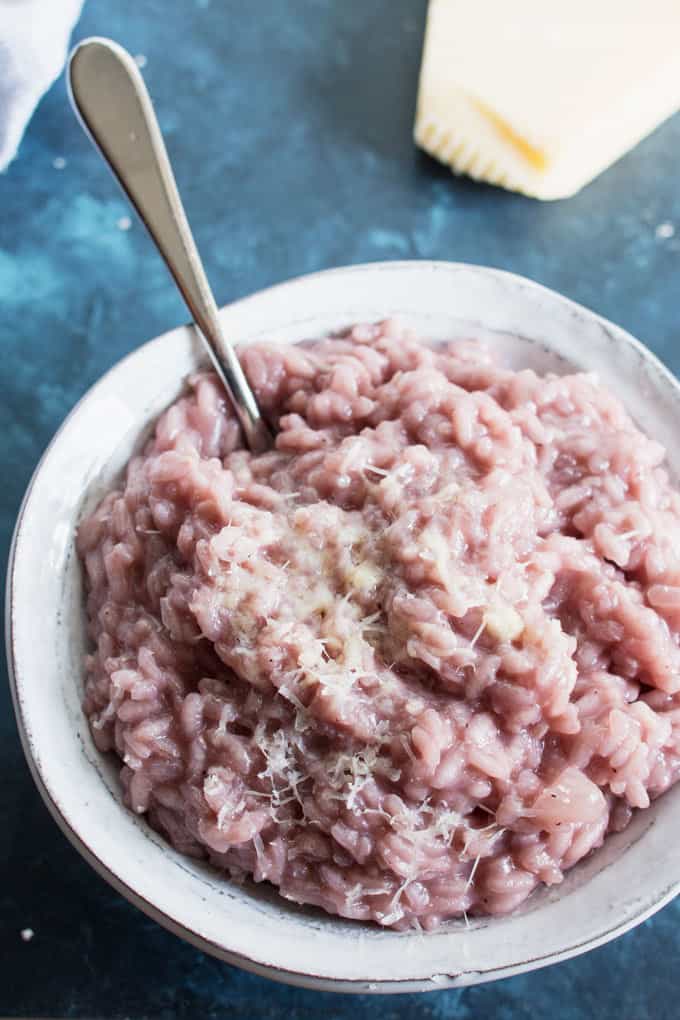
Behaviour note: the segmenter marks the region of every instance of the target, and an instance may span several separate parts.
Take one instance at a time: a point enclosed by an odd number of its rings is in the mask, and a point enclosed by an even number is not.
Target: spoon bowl
[[[111,486],[164,407],[176,398],[182,378],[201,367],[204,356],[194,330],[180,328],[147,344],[119,363],[85,395],[54,439],[34,475],[18,519],[8,577],[8,649],[13,697],[25,752],[40,791],[58,823],[77,848],[109,882],[154,919],[209,953],[262,974],[313,988],[356,992],[428,990],[492,980],[572,957],[611,939],[644,920],[680,891],[680,784],[636,816],[622,833],[608,836],[603,846],[570,871],[562,885],[539,891],[514,915],[449,923],[430,935],[387,931],[291,905],[265,884],[237,886],[208,866],[179,855],[122,804],[117,761],[97,753],[81,708],[83,658],[87,645],[80,571],[73,543],[78,522]],[[245,344],[266,339],[287,345],[357,322],[399,315],[423,337],[435,340],[476,337],[491,345],[506,364],[562,372],[580,369],[598,372],[646,432],[667,446],[671,471],[680,478],[680,385],[652,354],[622,330],[559,295],[519,277],[479,267],[433,262],[373,264],[325,272],[276,286],[223,309],[219,318],[228,335]]]

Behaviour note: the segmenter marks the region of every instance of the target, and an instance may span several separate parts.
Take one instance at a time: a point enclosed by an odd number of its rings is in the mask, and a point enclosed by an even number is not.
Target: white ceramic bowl
[[[61,428],[36,470],[19,516],[9,571],[8,646],[16,712],[25,752],[37,784],[54,817],[75,846],[111,884],[160,923],[210,953],[251,970],[294,983],[322,989],[384,992],[429,989],[491,980],[567,958],[605,942],[648,917],[680,890],[680,785],[635,818],[623,834],[610,837],[602,848],[573,869],[561,886],[535,894],[521,911],[511,917],[452,923],[431,935],[385,931],[290,906],[266,886],[237,887],[214,871],[177,854],[141,820],[121,806],[116,763],[95,752],[80,705],[85,637],[80,573],[73,546],[78,518],[107,490],[158,413],[178,394],[183,378],[196,367],[201,355],[191,329],[182,327],[152,341],[120,362],[87,393]],[[294,342],[343,325],[398,314],[427,337],[481,336],[515,364],[562,371],[574,366],[597,371],[626,404],[641,427],[669,447],[673,470],[680,476],[680,385],[646,349],[617,327],[556,294],[523,279],[490,269],[445,263],[405,262],[352,267],[312,275],[266,290],[222,310],[227,335],[243,344],[264,338]]]

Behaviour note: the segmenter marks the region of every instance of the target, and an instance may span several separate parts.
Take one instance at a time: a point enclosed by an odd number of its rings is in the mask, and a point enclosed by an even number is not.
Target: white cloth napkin
[[[4,169],[15,155],[27,124],[39,100],[58,76],[65,61],[70,34],[80,14],[83,0],[0,0],[0,170]]]

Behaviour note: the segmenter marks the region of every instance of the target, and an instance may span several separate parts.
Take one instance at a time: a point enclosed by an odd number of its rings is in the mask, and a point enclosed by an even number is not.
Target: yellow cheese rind
[[[573,0],[558,13],[542,0],[478,0],[430,0],[414,133],[417,144],[456,172],[544,200],[572,196],[680,107],[680,63],[676,54],[680,31],[680,2],[676,0],[605,0]]]

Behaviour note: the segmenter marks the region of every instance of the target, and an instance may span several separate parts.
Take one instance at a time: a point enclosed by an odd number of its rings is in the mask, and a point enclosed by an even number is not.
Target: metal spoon
[[[69,59],[68,78],[71,102],[84,128],[108,164],[148,230],[177,284],[205,343],[216,371],[224,385],[243,429],[248,446],[254,452],[262,452],[272,445],[273,440],[238,360],[221,327],[217,306],[202,265],[183,207],[149,94],[134,59],[120,46],[107,38],[89,38],[77,45]]]

